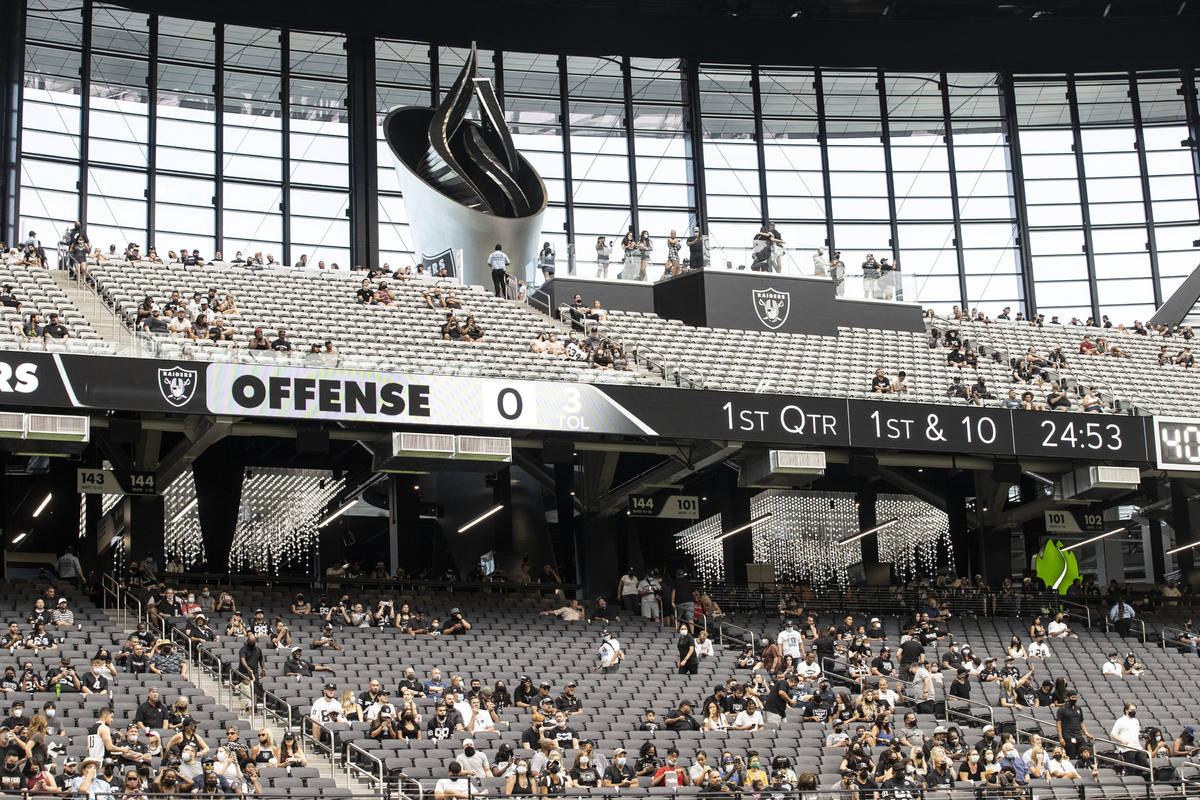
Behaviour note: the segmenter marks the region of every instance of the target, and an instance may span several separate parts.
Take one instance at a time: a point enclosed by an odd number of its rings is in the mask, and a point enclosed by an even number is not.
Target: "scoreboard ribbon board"
[[[0,406],[220,415],[281,420],[374,423],[396,428],[423,426],[494,431],[725,440],[805,447],[937,452],[1138,463],[1151,461],[1146,417],[1058,412],[1039,412],[960,405],[685,389],[654,386],[404,373],[252,363],[182,362],[13,351],[0,353]],[[1184,454],[1190,442],[1200,469],[1200,426],[1191,433],[1176,431]]]

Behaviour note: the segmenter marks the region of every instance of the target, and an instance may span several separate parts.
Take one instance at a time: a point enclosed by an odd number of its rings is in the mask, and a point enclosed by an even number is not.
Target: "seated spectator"
[[[277,338],[271,342],[270,349],[277,352],[290,352],[292,349],[292,344],[286,337],[286,331],[281,328],[278,332]]]
[[[955,344],[947,356],[947,365],[960,368],[967,366],[967,359],[960,344]]]
[[[271,349],[270,342],[266,339],[262,328],[256,328],[247,345],[248,350],[258,350],[265,351]]]
[[[891,389],[892,393],[899,394],[905,394],[908,392],[907,377],[905,370],[900,370],[897,374],[897,378],[893,381]]]
[[[395,304],[395,297],[389,288],[386,281],[381,281],[374,295],[375,304],[387,306],[391,306]]]
[[[445,321],[441,328],[441,335],[443,340],[448,340],[457,341],[463,339],[463,331],[454,313],[452,312],[447,312]]]
[[[49,315],[49,323],[43,328],[42,335],[44,339],[63,339],[70,338],[68,328],[59,321],[59,316],[56,312]]]
[[[1097,347],[1089,335],[1085,335],[1079,346],[1078,353],[1084,355],[1091,355],[1096,353]]]
[[[462,328],[463,338],[468,341],[475,342],[479,342],[484,341],[484,335],[480,326],[476,323],[475,319],[472,315],[468,315]]]
[[[583,621],[585,618],[585,610],[578,600],[573,599],[565,606],[551,610],[544,610],[539,612],[539,616],[551,615],[556,616],[565,621]]]
[[[984,377],[980,375],[970,389],[971,395],[980,399],[994,399],[994,398],[987,386]]]
[[[603,309],[599,300],[595,300],[587,313],[587,318],[597,321],[606,321],[608,314],[607,310]]]
[[[1015,389],[1010,389],[1005,397],[1001,399],[999,404],[1001,408],[1014,409],[1018,408],[1022,405],[1017,395]]]
[[[170,640],[160,640],[154,648],[149,667],[150,671],[158,675],[179,674],[186,678],[188,677],[188,665]]]
[[[369,305],[376,303],[376,294],[371,290],[369,280],[364,278],[361,282],[360,287],[355,293],[358,304]]]
[[[530,352],[539,353],[545,353],[549,352],[548,337],[546,333],[539,333],[536,339],[530,344]]]
[[[965,400],[969,398],[967,387],[962,384],[961,376],[953,376],[952,382],[946,390],[945,395],[949,398]]]
[[[234,296],[230,293],[226,293],[225,298],[216,305],[216,312],[226,315],[233,315],[239,313]]]
[[[1052,388],[1047,397],[1047,405],[1050,410],[1071,410],[1071,400],[1065,384],[1060,384]]]
[[[1174,363],[1185,368],[1195,368],[1195,360],[1190,348],[1185,347],[1177,354],[1174,360]]]
[[[1068,364],[1061,346],[1055,346],[1049,354],[1048,359],[1049,365],[1052,365],[1058,368],[1068,368]]]
[[[1102,413],[1104,410],[1104,404],[1101,398],[1094,388],[1089,388],[1082,400],[1082,411],[1089,413]]]
[[[873,393],[892,393],[892,386],[883,369],[878,367],[871,382],[871,389]]]

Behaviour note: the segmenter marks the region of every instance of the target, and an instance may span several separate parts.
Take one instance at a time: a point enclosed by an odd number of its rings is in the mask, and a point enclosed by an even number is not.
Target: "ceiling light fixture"
[[[463,533],[497,513],[504,508],[504,504],[498,504],[474,519],[464,525],[457,530],[459,534]]]
[[[31,517],[37,518],[47,506],[50,502],[52,498],[52,493],[48,493],[34,511]]]
[[[1062,548],[1061,551],[1066,552],[1078,548],[1126,531],[1130,527],[1126,525],[1110,531],[1081,541]]]
[[[758,523],[774,517],[773,513],[767,512],[734,529],[717,536],[714,541],[721,541],[744,531],[748,530]]]
[[[875,526],[855,535],[842,540],[837,543],[840,545],[846,545],[864,538],[869,535],[882,531],[894,525],[899,522],[899,518],[895,518]]]

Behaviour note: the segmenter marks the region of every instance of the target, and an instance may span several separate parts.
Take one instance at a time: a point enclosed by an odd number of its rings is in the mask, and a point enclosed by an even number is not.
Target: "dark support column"
[[[574,218],[572,153],[570,127],[567,59],[566,55],[560,55],[557,62],[559,79],[559,119],[562,143],[564,176],[564,228],[568,242],[569,274],[575,274],[575,260],[572,256],[574,252],[575,230]]]
[[[164,514],[164,498],[160,495],[151,497],[127,496],[124,501],[129,504],[131,548],[130,559],[139,561],[147,557],[153,557],[160,566],[165,563],[164,550],[165,523]],[[213,551],[208,549],[208,544],[206,540],[206,553],[211,556]],[[228,553],[228,548],[218,552]],[[230,541],[232,538],[232,529],[230,529]]]
[[[978,554],[973,551],[978,542],[977,536],[973,541],[971,536],[966,509],[965,493],[961,482],[954,474],[947,476],[945,483],[945,493],[949,535],[954,557],[953,563],[949,565],[955,575],[970,577],[978,560]]]
[[[1003,579],[1011,577],[1011,568],[1012,552],[1011,543],[1012,537],[1008,529],[984,529],[979,534],[982,540],[981,553],[982,553],[981,572],[989,586],[999,586]]]
[[[290,177],[291,165],[290,128],[290,32],[285,28],[280,34],[280,64],[281,68],[280,85],[281,146],[281,202],[279,208],[281,215],[281,263],[291,267],[291,239],[290,196],[291,182]]]
[[[350,196],[349,211],[351,234],[351,263],[355,265],[375,265],[379,263],[378,170],[378,157],[376,127],[375,87],[376,81],[374,39],[368,35],[354,34],[347,38]]]
[[[24,2],[9,2],[0,7],[0,76],[4,82],[0,90],[0,200],[0,240],[11,243],[20,241],[19,220],[19,203],[21,139],[21,113],[24,77],[25,7]]]
[[[864,531],[874,527],[879,524],[877,519],[876,506],[877,490],[874,484],[869,484],[858,492],[858,516],[859,530]],[[863,566],[869,570],[871,566],[879,564],[878,534],[872,534],[860,540]]]
[[[822,165],[822,174],[825,214],[827,258],[832,261],[832,254],[836,248],[832,210],[832,192],[828,146],[828,138],[823,87],[822,73],[819,68],[814,71],[814,90],[816,94],[816,98],[818,121],[818,140],[820,149]]]
[[[965,258],[963,240],[960,201],[958,189],[952,125],[952,118],[948,87],[948,79],[946,73],[941,73],[939,80],[943,113],[944,141],[946,146],[953,220],[954,241],[957,264],[961,303],[963,308],[968,308],[970,304],[965,271]]]
[[[1073,139],[1073,147],[1076,165],[1084,239],[1084,245],[1089,283],[1089,293],[1093,319],[1099,324],[1100,318],[1097,278],[1093,243],[1083,147],[1075,79],[1073,74],[1067,74],[1067,92]]]
[[[585,558],[574,523],[574,464],[570,463],[553,464],[557,518],[558,541],[554,551],[561,571],[568,562],[573,563],[575,580],[583,581],[586,574]],[[564,575],[566,581],[571,583],[571,577]]]
[[[749,522],[751,518],[750,492],[737,488],[737,474],[730,470],[723,470],[717,473],[719,485],[711,491],[716,492],[723,531],[732,530]],[[745,565],[753,560],[752,530],[748,530],[723,540],[723,557],[725,565],[726,582],[741,584],[746,582]],[[701,506],[701,518],[706,518],[713,511],[707,506]]]
[[[495,473],[492,487],[494,504],[502,506],[502,510],[494,517],[493,534],[495,551],[499,553],[513,551],[512,471],[510,466],[504,466]]]
[[[1182,81],[1181,94],[1184,99],[1185,111],[1189,133],[1187,141],[1192,159],[1193,169],[1193,177],[1195,182],[1198,201],[1200,205],[1200,108],[1197,95],[1194,68],[1188,67],[1182,70]]]
[[[893,172],[885,78],[884,72],[881,68],[877,73],[877,88],[879,101],[881,128],[881,138],[885,161],[885,176],[888,195],[890,238],[889,245],[893,264],[899,260],[899,253],[901,248],[898,230],[896,192]],[[902,293],[897,286],[896,298],[901,299]]]
[[[1175,535],[1174,547],[1180,547],[1200,540],[1200,516],[1194,513],[1188,498],[1196,489],[1181,479],[1172,479],[1170,488],[1172,504],[1172,525]],[[1176,553],[1175,557],[1180,568],[1185,574],[1196,567],[1196,555],[1200,548],[1191,548]]]
[[[390,575],[394,575],[399,565],[399,553],[402,522],[401,517],[402,496],[404,491],[404,484],[408,484],[411,493],[411,481],[407,475],[393,473],[388,475],[388,532],[387,536],[388,550],[388,567]]]
[[[245,451],[241,442],[232,437],[218,441],[205,450],[192,464],[193,475],[198,501],[197,510],[207,561],[211,569],[218,571],[225,569],[238,518],[245,465]]]
[[[78,219],[86,227],[88,223],[88,178],[90,126],[90,88],[92,37],[92,0],[83,0],[82,37],[80,63],[80,133],[79,178],[77,183],[78,197]]]
[[[754,127],[754,136],[757,154],[757,166],[761,217],[764,224],[770,220],[768,193],[765,165],[764,129],[762,119],[761,89],[760,82],[759,66],[756,64],[751,66],[751,84],[753,103]]]
[[[85,504],[85,529],[83,539],[78,543],[77,554],[83,566],[85,576],[94,573],[98,574],[102,571],[97,552],[99,522],[101,518],[102,500],[103,496],[99,494],[87,494]],[[111,569],[111,564],[105,564],[103,569]]]
[[[492,82],[495,93],[502,107],[503,107],[505,94],[504,87],[503,54],[501,50],[494,50],[492,59],[493,65],[493,75]]]
[[[430,106],[437,107],[440,101],[440,70],[438,46],[435,44],[430,44],[429,49],[430,83]]]
[[[1023,568],[1027,571],[1030,567],[1031,559],[1039,553],[1041,542],[1046,533],[1044,517],[1036,517],[1022,523],[1022,529],[1026,559]],[[1037,482],[1023,473],[1020,478],[1019,487],[1020,497],[1022,504],[1034,502],[1042,496]]]
[[[223,120],[224,98],[224,32],[223,25],[218,23],[214,27],[214,102],[215,114],[214,137],[214,193],[213,197],[215,246],[217,250],[225,251],[223,218],[224,204],[224,129]],[[233,257],[225,253],[228,262]]]
[[[687,59],[682,64],[683,96],[686,102],[688,137],[685,141],[685,154],[689,157],[692,167],[691,196],[689,200],[696,213],[694,224],[700,227],[702,233],[706,234],[708,222],[704,165],[703,124],[698,68],[696,59]]]
[[[159,30],[159,16],[151,13],[148,17],[149,35],[149,58],[147,78],[148,112],[147,125],[147,186],[145,195],[147,202],[146,231],[144,241],[148,249],[155,241],[156,222],[157,142],[158,69]]]
[[[1019,129],[1014,87],[1011,72],[1004,72],[999,76],[1001,100],[1004,112],[1005,137],[1007,144],[1006,152],[1012,179],[1013,193],[1019,240],[1018,252],[1021,266],[1021,285],[1023,289],[1025,318],[1033,318],[1037,312],[1037,303],[1030,245],[1030,234],[1019,135]]]
[[[1130,73],[1129,84],[1129,94],[1135,131],[1135,145],[1137,152],[1144,212],[1146,219],[1146,243],[1150,264],[1154,302],[1155,307],[1161,306],[1163,298],[1156,240],[1152,200],[1144,136],[1143,119],[1140,106],[1140,95],[1135,73]]]
[[[629,194],[631,226],[636,236],[640,234],[641,230],[638,207],[638,187],[636,163],[636,153],[634,129],[634,112],[632,94],[631,65],[629,57],[625,56],[621,59],[624,105],[624,122],[629,175]]]

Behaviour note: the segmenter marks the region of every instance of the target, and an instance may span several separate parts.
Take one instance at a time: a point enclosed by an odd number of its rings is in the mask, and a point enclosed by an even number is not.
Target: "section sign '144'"
[[[16,351],[0,353],[0,406],[49,409],[67,408],[381,424],[390,428],[435,426],[445,428],[576,435],[613,435],[644,438],[703,439],[767,443],[786,447],[857,448],[1026,456],[1137,463],[1149,461],[1146,417],[1060,412],[1037,412],[957,405],[683,389],[655,386],[400,373],[253,363],[176,362]]]

